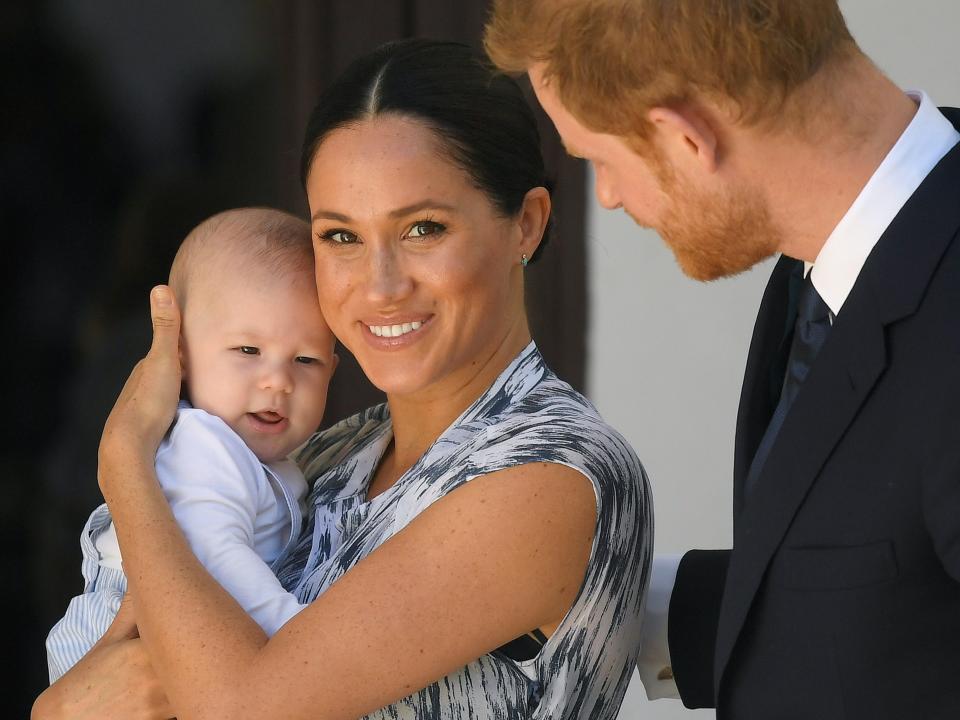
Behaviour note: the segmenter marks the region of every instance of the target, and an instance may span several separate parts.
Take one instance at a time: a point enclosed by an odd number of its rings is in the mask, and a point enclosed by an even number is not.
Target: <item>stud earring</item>
[[[527,256],[525,255],[527,254],[522,254],[521,261],[521,266],[525,268],[526,267],[527,267],[529,261]]]

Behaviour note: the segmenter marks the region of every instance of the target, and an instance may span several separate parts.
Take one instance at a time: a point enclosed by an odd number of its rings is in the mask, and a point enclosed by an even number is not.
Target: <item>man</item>
[[[960,111],[936,108],[924,93],[906,94],[889,81],[854,44],[835,0],[497,0],[485,40],[492,60],[506,71],[529,73],[536,94],[570,151],[594,163],[598,200],[607,208],[623,207],[638,223],[657,229],[689,276],[706,280],[740,272],[775,253],[782,253],[764,293],[747,362],[736,431],[733,551],[689,551],[680,562],[656,561],[647,616],[669,606],[669,627],[657,665],[657,623],[649,623],[641,671],[649,696],[661,696],[672,682],[688,707],[717,707],[719,719],[960,718],[960,227]]]

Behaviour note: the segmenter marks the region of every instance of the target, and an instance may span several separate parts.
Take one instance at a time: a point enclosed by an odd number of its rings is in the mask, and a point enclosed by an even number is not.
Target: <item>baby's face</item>
[[[318,428],[324,411],[329,381],[335,366],[334,339],[320,312],[314,282],[309,272],[297,274],[225,269],[192,278],[184,316],[182,341],[186,388],[192,405],[222,418],[245,442],[261,461],[267,462],[286,457]]]

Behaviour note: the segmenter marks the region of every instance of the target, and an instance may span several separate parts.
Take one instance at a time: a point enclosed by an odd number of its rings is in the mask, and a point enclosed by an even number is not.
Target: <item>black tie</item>
[[[808,273],[800,289],[797,308],[797,317],[785,375],[779,401],[757,450],[749,470],[745,484],[745,496],[749,495],[753,490],[783,422],[831,328],[829,308],[814,287],[811,278],[812,273]]]

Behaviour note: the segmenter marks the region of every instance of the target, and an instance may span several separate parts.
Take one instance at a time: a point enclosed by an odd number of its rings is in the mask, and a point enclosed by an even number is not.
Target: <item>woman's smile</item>
[[[368,330],[364,334],[365,339],[375,347],[386,349],[399,349],[419,340],[427,329],[434,316],[428,315],[415,319],[399,321],[374,323],[366,322],[360,323]]]
[[[439,156],[435,131],[410,118],[386,116],[331,131],[317,151],[306,187],[311,201],[318,291],[324,316],[341,341],[354,354],[368,378],[384,392],[406,395],[427,389],[448,398],[453,388],[463,388],[477,376],[476,358],[492,358],[499,347],[509,345],[513,353],[530,341],[523,319],[522,271],[520,266],[522,235],[517,217],[504,217],[463,169]]]

